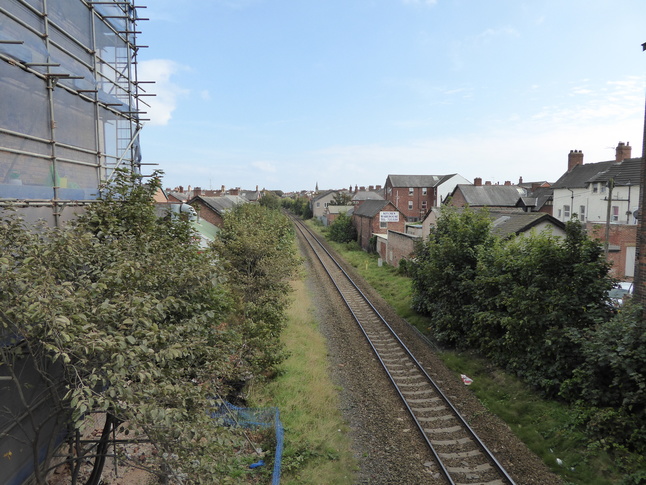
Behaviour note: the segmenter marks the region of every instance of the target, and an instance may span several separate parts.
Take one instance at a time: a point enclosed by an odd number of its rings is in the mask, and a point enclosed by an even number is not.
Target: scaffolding
[[[35,213],[36,217],[58,226],[64,217],[63,208],[81,206],[97,199],[102,182],[110,180],[116,168],[123,167],[139,172],[141,164],[139,135],[145,121],[143,107],[148,106],[142,98],[148,95],[137,77],[137,52],[145,46],[137,44],[138,23],[144,20],[138,13],[143,6],[135,4],[135,0],[92,1],[84,0],[5,0],[0,7],[0,187],[0,205],[13,205]]]

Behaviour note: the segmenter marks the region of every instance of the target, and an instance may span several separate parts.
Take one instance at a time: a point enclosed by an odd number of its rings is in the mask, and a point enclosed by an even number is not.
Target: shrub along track
[[[333,377],[341,389],[341,399],[344,415],[350,426],[356,456],[360,466],[357,483],[390,484],[446,483],[432,455],[421,438],[414,422],[381,367],[365,337],[309,247],[299,234],[299,246],[305,258],[308,275],[307,281],[316,309],[321,330],[326,338]],[[418,333],[397,315],[355,271],[334,254],[345,270],[393,327],[401,339],[413,352],[428,374],[439,384],[458,410],[519,485],[530,484],[550,485],[562,483],[521,441],[516,438],[506,424],[488,412],[461,382],[460,378],[446,368],[428,344],[420,338]],[[334,252],[322,241],[329,251]]]

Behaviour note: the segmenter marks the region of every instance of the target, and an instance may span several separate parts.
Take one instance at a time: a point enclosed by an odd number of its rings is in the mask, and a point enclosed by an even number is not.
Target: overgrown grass
[[[625,479],[626,473],[622,471],[623,465],[638,462],[638,458],[627,453],[618,459],[616,454],[612,459],[604,450],[600,443],[589,443],[578,426],[576,410],[567,404],[543,399],[528,386],[512,376],[491,365],[488,361],[472,354],[453,351],[443,351],[440,356],[447,366],[456,373],[456,378],[463,373],[475,380],[470,388],[486,408],[506,422],[519,438],[568,484],[585,485],[596,485],[646,483],[646,473],[643,481]],[[428,334],[429,319],[414,312],[411,307],[411,281],[389,265],[378,266],[378,256],[363,251],[349,250],[347,246],[331,242],[332,247],[365,278],[394,309],[401,316],[424,333]],[[320,232],[324,232],[320,226],[310,225]],[[640,476],[638,470],[632,469],[633,473]]]
[[[289,320],[282,339],[290,356],[281,367],[280,375],[269,383],[250,389],[250,399],[253,406],[278,406],[285,429],[285,446],[282,464],[281,484],[354,484],[356,464],[351,452],[348,428],[341,415],[337,389],[329,377],[326,343],[319,331],[313,313],[308,293],[302,281],[295,281],[294,285],[294,301],[289,310]]]

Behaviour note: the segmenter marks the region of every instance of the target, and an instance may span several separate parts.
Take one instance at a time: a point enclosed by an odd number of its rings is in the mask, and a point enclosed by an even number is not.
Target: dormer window
[[[599,184],[596,183],[592,184],[592,191],[593,193],[597,193],[598,191],[598,185]]]

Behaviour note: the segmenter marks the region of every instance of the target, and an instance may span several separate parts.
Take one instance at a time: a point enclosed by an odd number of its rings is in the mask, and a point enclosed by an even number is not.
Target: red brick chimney
[[[522,185],[523,183],[523,177],[521,176],[520,175],[518,185]]]
[[[198,196],[202,194],[202,191],[200,187],[195,187],[193,190],[193,197]]]
[[[631,158],[631,151],[632,147],[629,145],[628,141],[625,145],[623,142],[619,142],[616,148],[616,162],[621,163],[623,160]]]
[[[581,150],[571,150],[568,155],[568,172],[572,171],[573,168],[578,165],[583,165],[583,154]]]
[[[482,186],[482,178],[478,177],[474,178],[474,186]]]
[[[504,184],[504,186],[510,186],[512,185],[511,182],[512,181],[505,181]]]

